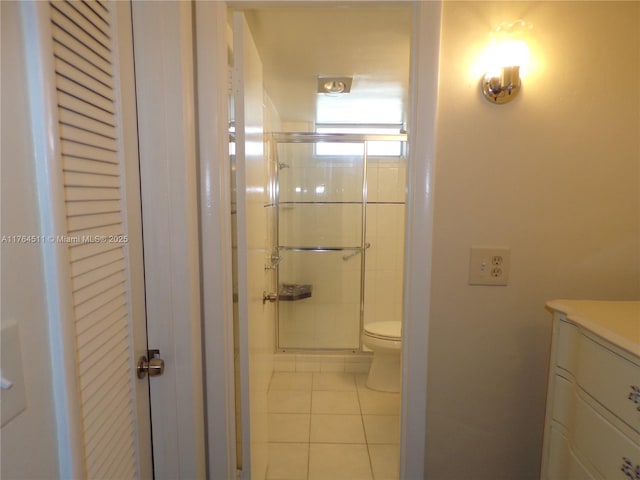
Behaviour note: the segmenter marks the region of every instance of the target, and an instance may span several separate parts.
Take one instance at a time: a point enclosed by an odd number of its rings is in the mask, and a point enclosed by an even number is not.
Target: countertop
[[[568,319],[610,342],[635,355],[640,357],[640,301],[606,301],[584,300],[564,300],[560,299],[547,302],[547,306],[554,311],[564,313]]]

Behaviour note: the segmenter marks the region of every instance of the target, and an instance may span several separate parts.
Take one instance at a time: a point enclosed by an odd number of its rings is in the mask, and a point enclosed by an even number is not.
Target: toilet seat
[[[371,337],[383,340],[390,340],[397,341],[401,340],[402,334],[401,335],[402,326],[402,322],[398,321],[383,321],[379,322],[374,322],[364,326],[364,334]]]

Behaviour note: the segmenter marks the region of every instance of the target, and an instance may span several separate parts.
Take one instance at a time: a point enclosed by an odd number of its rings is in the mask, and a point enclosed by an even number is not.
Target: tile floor
[[[366,374],[305,372],[274,372],[268,394],[269,440],[269,459],[266,480],[393,480],[399,478],[400,395],[373,391],[365,386]]]

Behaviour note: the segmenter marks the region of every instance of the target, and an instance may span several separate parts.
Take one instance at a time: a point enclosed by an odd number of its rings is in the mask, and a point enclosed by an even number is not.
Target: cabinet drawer
[[[556,374],[554,378],[553,409],[553,420],[559,423],[569,430],[572,428],[574,415],[573,415],[575,399],[574,398],[574,386],[572,382],[561,376]]]
[[[575,374],[577,355],[579,344],[579,340],[581,335],[578,328],[574,325],[565,321],[559,320],[556,341],[556,365],[570,372]]]
[[[565,437],[553,423],[550,434],[550,454],[546,476],[546,480],[594,480],[594,478],[582,465],[574,456]]]
[[[578,396],[576,400],[576,416],[572,439],[576,451],[581,458],[585,458],[604,478],[614,480],[628,480],[621,470],[625,457],[630,459],[634,466],[640,463],[640,446],[624,435]]]
[[[576,377],[580,386],[609,410],[636,431],[640,433],[640,414],[637,404],[630,399],[631,387],[640,385],[640,367],[595,342],[586,336],[582,336],[579,351],[579,359]]]

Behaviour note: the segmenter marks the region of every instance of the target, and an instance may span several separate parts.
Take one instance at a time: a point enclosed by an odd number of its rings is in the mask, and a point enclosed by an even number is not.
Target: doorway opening
[[[364,326],[384,321],[402,324],[407,162],[405,146],[409,91],[412,3],[395,5],[337,8],[267,8],[233,12],[233,95],[231,116],[235,133],[235,200],[233,204],[236,238],[237,315],[236,396],[238,432],[243,436],[239,467],[257,478],[275,478],[289,464],[304,478],[331,478],[354,464],[364,476],[399,475],[400,449],[400,394],[375,392],[365,385],[372,354],[362,343]],[[353,456],[341,455],[351,448]]]

